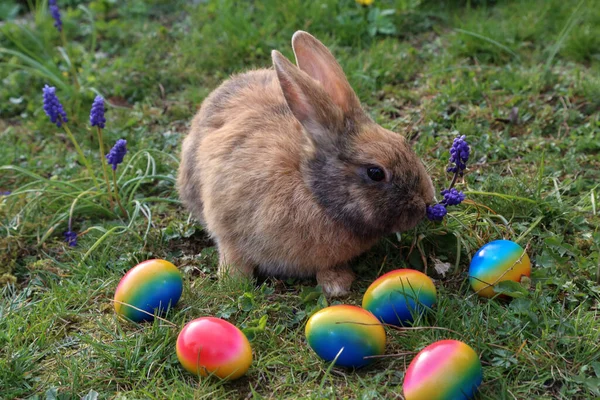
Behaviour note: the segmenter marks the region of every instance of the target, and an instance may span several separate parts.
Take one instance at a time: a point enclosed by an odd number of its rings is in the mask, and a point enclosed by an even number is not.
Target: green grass
[[[70,0],[61,4],[67,41],[65,49],[41,1],[9,2],[0,11],[0,18],[15,19],[0,25],[0,192],[13,192],[0,198],[0,279],[3,285],[0,306],[0,398],[114,398],[204,398],[208,399],[315,398],[401,398],[404,371],[415,353],[437,339],[454,338],[467,342],[480,354],[484,370],[481,399],[590,399],[600,397],[600,10],[593,0],[469,1],[376,0],[372,8],[361,8],[350,0],[236,2],[232,0],[190,2]],[[304,341],[304,326],[309,315],[328,304],[312,280],[270,280],[257,284],[216,281],[216,250],[179,204],[174,187],[180,145],[192,116],[204,97],[232,72],[270,65],[270,50],[276,48],[291,57],[290,37],[297,28],[311,31],[333,50],[370,114],[386,127],[412,138],[440,190],[449,181],[444,172],[450,144],[457,131],[467,136],[473,151],[468,173],[459,186],[470,200],[454,210],[443,224],[424,222],[415,230],[387,238],[353,263],[359,277],[346,303],[359,304],[368,285],[383,272],[404,267],[424,270],[435,279],[439,303],[418,329],[388,330],[387,356],[359,372],[333,368],[317,358]],[[179,329],[191,319],[209,315],[226,318],[245,330],[251,340],[255,361],[246,376],[234,382],[200,379],[182,371],[173,349]],[[165,317],[177,327],[161,321],[138,325],[115,317],[111,300],[120,277],[137,262],[156,257],[173,261],[185,274],[182,302]],[[41,89],[45,83],[54,85],[70,116],[70,127],[101,178],[97,136],[87,125],[88,109],[97,92],[110,102],[104,136],[107,147],[120,138],[128,139],[129,153],[118,171],[119,187],[128,215],[109,205],[105,189],[90,191],[92,182],[66,135],[48,121],[41,107]],[[526,247],[534,264],[531,284],[510,302],[475,297],[466,280],[470,257],[483,244],[498,237],[516,240]],[[80,236],[78,246],[71,249],[61,240],[69,219]],[[445,277],[434,270],[439,262],[452,265]],[[509,114],[517,106],[519,123],[510,123]],[[73,67],[82,89],[73,87]]]

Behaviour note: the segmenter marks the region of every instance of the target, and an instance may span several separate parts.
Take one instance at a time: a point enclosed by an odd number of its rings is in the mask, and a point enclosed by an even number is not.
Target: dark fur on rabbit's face
[[[320,205],[325,208],[328,214],[359,235],[365,237],[375,237],[412,228],[425,216],[426,204],[433,200],[433,188],[429,177],[420,161],[402,136],[381,128],[364,115],[362,121],[358,122],[347,118],[338,137],[339,143],[330,148],[316,148],[313,156],[305,161],[307,181]],[[386,177],[380,181],[375,181],[368,176],[367,169],[377,167],[384,171]]]

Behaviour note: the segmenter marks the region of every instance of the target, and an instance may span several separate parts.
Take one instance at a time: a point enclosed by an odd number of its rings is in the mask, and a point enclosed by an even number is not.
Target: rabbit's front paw
[[[344,265],[320,271],[317,274],[317,283],[322,286],[323,291],[328,298],[341,297],[348,295],[353,281],[354,281],[355,277],[350,267]]]
[[[254,270],[254,265],[245,260],[239,255],[234,246],[229,246],[223,243],[218,243],[219,259],[218,275],[221,280],[228,277],[239,278],[252,278]]]

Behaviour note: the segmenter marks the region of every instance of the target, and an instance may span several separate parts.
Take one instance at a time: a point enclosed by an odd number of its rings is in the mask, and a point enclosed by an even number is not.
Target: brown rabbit
[[[182,201],[215,240],[220,256],[219,273],[251,276],[256,268],[265,275],[305,277],[315,276],[327,296],[341,296],[348,292],[355,277],[347,262],[372,247],[382,235],[411,229],[424,217],[427,205],[433,201],[434,192],[431,180],[423,165],[402,136],[379,126],[365,113],[339,65],[326,47],[310,34],[298,30],[291,39],[298,68],[276,50],[272,52],[274,70],[261,69],[237,75],[226,81],[207,98],[192,123],[190,132],[184,141],[178,179],[178,188]]]

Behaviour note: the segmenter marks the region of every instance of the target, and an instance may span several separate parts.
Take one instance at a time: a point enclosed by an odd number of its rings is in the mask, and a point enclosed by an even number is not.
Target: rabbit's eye
[[[385,173],[382,168],[378,167],[369,167],[367,170],[367,174],[371,180],[378,182],[381,181],[385,179]]]

